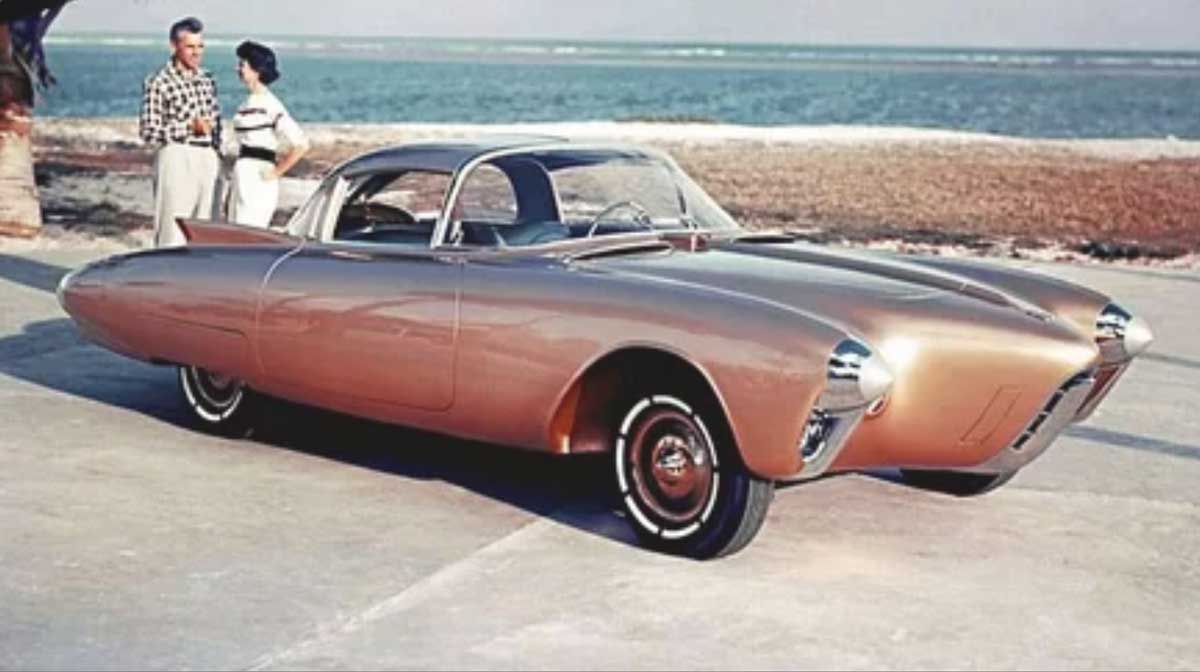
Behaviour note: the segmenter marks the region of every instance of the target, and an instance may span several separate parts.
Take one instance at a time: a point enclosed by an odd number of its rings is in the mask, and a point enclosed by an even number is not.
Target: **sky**
[[[832,45],[965,46],[1021,48],[1200,50],[1200,0],[204,0],[72,0],[53,30],[67,32],[163,32],[176,19],[191,13],[203,19],[210,33],[241,36],[274,35],[327,35],[707,42],[765,42]]]

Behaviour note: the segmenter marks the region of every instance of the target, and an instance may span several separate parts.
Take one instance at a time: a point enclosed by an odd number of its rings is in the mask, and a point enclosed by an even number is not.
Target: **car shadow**
[[[608,455],[559,456],[458,438],[396,425],[376,422],[277,399],[263,399],[261,413],[250,440],[276,447],[407,478],[444,481],[584,531],[636,546],[636,536],[623,520]]]
[[[60,280],[70,269],[50,264],[26,257],[0,253],[0,277],[15,283],[54,294]]]
[[[607,455],[587,455],[562,457],[462,439],[362,419],[266,397],[262,404],[260,419],[249,441],[409,479],[443,481],[582,531],[639,548],[636,535],[623,519]],[[61,318],[27,324],[19,334],[0,337],[0,372],[24,382],[91,401],[135,412],[191,432],[205,432],[193,419],[180,395],[174,369],[132,361],[85,342],[69,319]]]
[[[445,481],[573,527],[636,546],[636,536],[623,520],[606,456],[573,456],[567,458],[470,441],[361,419],[274,399],[267,399],[252,441],[407,478]],[[166,423],[201,432],[179,395],[174,370],[134,361],[89,344],[80,334],[71,320],[64,317],[26,324],[19,334],[0,337],[0,373],[49,389],[149,416]],[[24,257],[0,253],[0,279],[53,294],[61,278],[71,269]]]
[[[467,440],[357,418],[269,398],[252,441],[409,479],[444,481],[580,530],[633,546],[639,546],[634,532],[622,518],[608,455],[560,457]],[[0,373],[62,393],[137,412],[192,431],[201,431],[181,400],[173,369],[136,362],[88,344],[67,317],[26,324],[19,334],[0,337]],[[1109,445],[1200,460],[1200,447],[1086,427],[1071,430],[1067,434]],[[0,253],[0,278],[52,293],[68,269]],[[875,470],[864,475],[895,483],[903,482],[896,470]]]

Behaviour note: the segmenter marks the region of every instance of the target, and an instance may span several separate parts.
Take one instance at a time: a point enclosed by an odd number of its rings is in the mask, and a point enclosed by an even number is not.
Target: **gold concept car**
[[[729,554],[747,545],[762,525],[776,482],[810,479],[832,472],[892,466],[912,483],[965,496],[998,487],[1046,449],[1063,428],[1088,416],[1153,336],[1145,323],[1100,293],[1039,275],[981,263],[834,250],[741,228],[666,156],[644,148],[524,137],[411,144],[363,154],[333,169],[283,231],[216,222],[181,221],[188,245],[121,255],[87,265],[63,278],[58,298],[86,336],[111,349],[145,361],[178,367],[180,388],[197,421],[220,432],[245,433],[263,394],[490,443],[561,454],[608,453],[627,518],[647,544],[699,558]]]

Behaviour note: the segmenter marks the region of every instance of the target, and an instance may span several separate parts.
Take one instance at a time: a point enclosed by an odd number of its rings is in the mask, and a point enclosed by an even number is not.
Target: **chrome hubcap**
[[[215,409],[224,409],[236,404],[240,397],[242,384],[239,379],[229,376],[212,373],[196,367],[191,367],[190,372],[196,384],[196,390],[204,403]]]
[[[673,523],[686,523],[699,517],[708,501],[713,482],[713,468],[707,441],[689,417],[675,410],[661,408],[650,411],[631,437],[630,459],[633,484],[642,502],[660,519]]]

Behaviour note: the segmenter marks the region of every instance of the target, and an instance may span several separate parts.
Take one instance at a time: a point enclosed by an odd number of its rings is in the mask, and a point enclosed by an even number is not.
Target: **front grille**
[[[1095,382],[1094,370],[1088,370],[1074,376],[1057,389],[1039,413],[1012,445],[1013,450],[1021,450],[1039,431],[1052,416],[1063,400],[1072,390],[1082,385],[1092,386]],[[1076,409],[1062,409],[1062,411],[1074,413]]]

